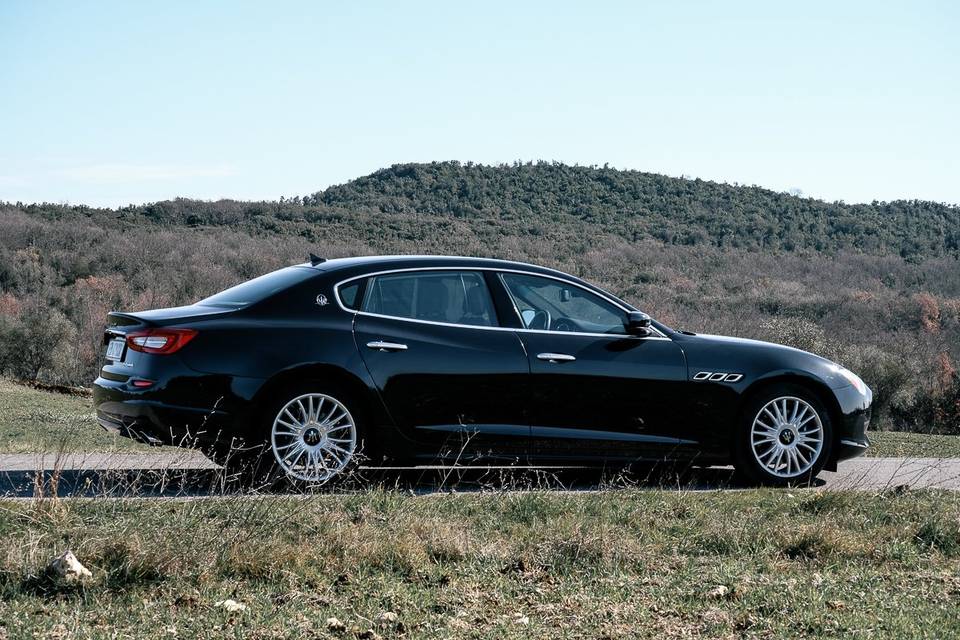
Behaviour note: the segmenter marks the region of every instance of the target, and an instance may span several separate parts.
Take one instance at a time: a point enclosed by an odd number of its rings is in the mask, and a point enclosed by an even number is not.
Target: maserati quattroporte
[[[674,330],[617,297],[575,277],[551,269],[508,261],[471,258],[392,256],[324,260],[312,255],[310,262],[266,274],[188,306],[137,312],[112,312],[104,337],[104,364],[94,386],[98,422],[107,429],[147,443],[198,447],[220,463],[238,460],[300,483],[321,483],[343,475],[356,464],[627,464],[635,462],[674,461],[705,465],[733,464],[750,481],[772,484],[803,483],[866,450],[872,393],[856,374],[822,357],[776,344]]]

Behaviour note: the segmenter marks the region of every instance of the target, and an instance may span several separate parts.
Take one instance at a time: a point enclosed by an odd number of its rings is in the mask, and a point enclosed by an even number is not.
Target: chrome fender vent
[[[744,376],[740,373],[713,372],[702,371],[697,373],[693,377],[693,381],[725,382],[728,383],[735,383],[740,381]]]

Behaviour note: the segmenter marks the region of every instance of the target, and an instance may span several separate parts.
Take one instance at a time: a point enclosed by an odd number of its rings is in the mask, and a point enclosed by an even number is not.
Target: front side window
[[[625,312],[606,300],[579,287],[549,278],[511,273],[502,273],[501,277],[520,315],[524,328],[565,332],[626,334],[624,323]]]
[[[492,299],[481,274],[475,272],[444,271],[388,274],[371,278],[367,286],[361,310],[365,312],[410,319],[476,326],[496,326],[496,317]]]

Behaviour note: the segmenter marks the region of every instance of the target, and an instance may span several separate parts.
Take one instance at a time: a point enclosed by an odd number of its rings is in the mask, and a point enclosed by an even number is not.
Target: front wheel
[[[780,384],[762,391],[748,402],[737,429],[734,454],[737,470],[749,480],[757,483],[777,486],[809,484],[823,468],[829,458],[832,447],[832,428],[829,413],[816,396],[803,387],[790,384]]]

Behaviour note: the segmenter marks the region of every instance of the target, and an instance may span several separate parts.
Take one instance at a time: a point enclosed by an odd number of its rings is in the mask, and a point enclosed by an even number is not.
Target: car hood
[[[672,337],[684,351],[691,377],[700,371],[738,373],[743,373],[745,383],[779,375],[799,375],[818,379],[832,388],[848,387],[851,383],[839,373],[840,365],[818,355],[788,346],[751,339],[705,334],[677,334]]]

